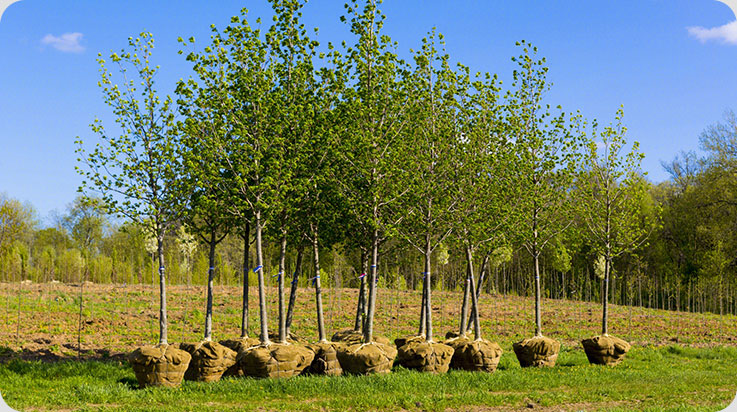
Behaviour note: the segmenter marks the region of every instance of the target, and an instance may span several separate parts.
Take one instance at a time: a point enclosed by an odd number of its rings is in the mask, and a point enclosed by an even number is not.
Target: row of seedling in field
[[[326,338],[320,296],[319,271],[313,280],[318,322],[318,342],[310,343],[289,332],[294,300],[285,314],[284,307],[284,295],[280,293],[279,333],[263,334],[258,338],[248,337],[245,326],[239,338],[214,342],[211,335],[212,311],[209,305],[206,320],[204,340],[196,343],[162,344],[138,348],[128,357],[141,386],[177,386],[184,380],[215,382],[226,376],[243,376],[261,378],[286,378],[302,374],[327,375],[389,373],[395,364],[414,370],[431,373],[444,373],[451,369],[493,373],[496,369],[503,351],[497,343],[482,338],[477,307],[480,287],[474,288],[475,280],[470,267],[462,302],[459,332],[448,332],[444,341],[434,341],[432,333],[431,288],[423,288],[420,328],[416,335],[395,339],[393,346],[387,338],[373,335],[367,324],[370,296],[378,291],[374,282],[366,282],[362,275],[354,327],[334,333],[329,342]],[[521,367],[554,367],[561,343],[539,334],[512,345]],[[593,364],[615,365],[622,361],[630,346],[627,342],[607,334],[582,341],[588,360]],[[297,282],[292,281],[291,297],[297,294]],[[267,324],[266,312],[261,312],[261,324]],[[210,287],[207,294],[211,298],[212,291]]]
[[[216,379],[225,371],[263,377],[293,376],[307,369],[320,373],[388,373],[395,362],[420,371],[445,372],[450,365],[475,370],[493,371],[502,352],[498,345],[481,339],[473,265],[476,252],[495,246],[514,245],[527,249],[534,263],[536,335],[513,346],[522,366],[551,366],[557,358],[559,343],[542,336],[540,314],[541,291],[539,261],[542,251],[579,220],[604,264],[603,279],[608,282],[613,260],[642,244],[658,213],[641,214],[648,187],[638,168],[642,159],[636,143],[628,154],[621,109],[613,125],[600,129],[577,114],[567,114],[546,104],[543,97],[550,88],[545,61],[528,42],[521,42],[511,88],[504,93],[496,75],[474,74],[465,65],[452,65],[441,35],[432,30],[407,62],[397,56],[395,43],[381,31],[386,17],[378,8],[378,0],[350,0],[343,17],[356,41],[352,46],[343,41],[322,51],[301,22],[303,0],[271,0],[274,16],[267,30],[250,24],[246,9],[222,31],[212,26],[211,44],[200,51],[181,52],[192,65],[193,76],[176,84],[177,99],[159,97],[154,84],[159,68],[151,63],[154,40],[149,32],[129,41],[130,50],[108,56],[121,70],[120,87],[100,56],[104,100],[112,109],[121,133],[110,132],[97,120],[91,126],[100,141],[89,151],[78,138],[82,191],[99,193],[108,209],[146,228],[156,244],[160,287],[159,346],[139,348],[130,360],[142,385],[177,384],[187,373],[195,379]],[[210,249],[204,340],[200,343],[172,345],[168,342],[166,284],[163,249],[165,233],[182,225]],[[391,343],[374,335],[377,265],[391,238],[399,238],[423,257],[423,292],[418,335]],[[245,256],[249,256],[252,229],[255,248],[254,268],[244,270],[242,333],[239,341],[212,342],[212,315],[215,248],[231,230],[244,237]],[[328,341],[323,319],[319,249],[336,245],[362,250],[362,278],[354,329]],[[468,278],[459,335],[440,343],[433,340],[431,293],[433,255],[444,242],[453,242],[465,256]],[[318,342],[310,346],[289,341],[290,314],[285,303],[287,244],[312,246]],[[264,278],[263,235],[279,244],[278,281],[279,325],[274,337],[269,337]],[[604,290],[602,336],[583,342],[592,362],[617,363],[629,345],[607,335],[607,286]],[[258,276],[259,340],[247,337],[248,277],[251,271]],[[195,39],[181,40],[182,48],[194,48]],[[475,339],[465,338],[469,323],[473,324]]]

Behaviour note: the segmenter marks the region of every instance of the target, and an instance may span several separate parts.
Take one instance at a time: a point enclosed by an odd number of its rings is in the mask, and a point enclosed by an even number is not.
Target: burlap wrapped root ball
[[[467,344],[471,340],[466,336],[461,336],[457,333],[453,332],[448,332],[446,335],[446,340],[442,342],[451,347],[455,350],[459,346]]]
[[[213,341],[203,341],[193,344],[181,343],[180,348],[188,352],[192,358],[184,377],[187,380],[209,382],[219,381],[225,372],[235,364],[236,356],[236,352],[225,346]]]
[[[481,371],[491,373],[495,371],[499,363],[503,351],[497,343],[481,339],[472,341],[462,340],[455,348],[451,363],[451,368],[469,371]]]
[[[369,374],[388,373],[390,372],[397,354],[397,350],[391,345],[375,342],[363,344],[361,343],[345,345],[338,348],[338,358],[342,368],[346,373],[362,375]]]
[[[296,344],[300,344],[304,345],[308,343],[308,341],[290,332],[286,338],[287,343]],[[279,342],[279,332],[269,331],[269,340],[273,342]]]
[[[177,386],[182,382],[185,373],[191,360],[191,355],[187,352],[178,348],[177,345],[160,344],[156,346],[148,346],[140,347],[135,350],[129,355],[128,359],[133,369],[140,386],[140,387],[153,386],[161,386],[172,387]]]
[[[318,375],[337,376],[342,375],[343,371],[339,361],[337,353],[338,349],[342,344],[334,342],[320,342],[318,343],[309,344],[305,346],[314,352],[314,358],[310,365],[304,371],[305,373]]]
[[[618,364],[624,359],[625,355],[631,347],[629,343],[621,339],[611,336],[606,335],[602,336],[596,336],[592,338],[583,340],[582,342],[585,352],[590,363],[595,364],[613,366]]]
[[[363,333],[359,331],[355,331],[352,329],[345,329],[335,333],[331,338],[331,342],[339,342],[347,344],[355,344],[362,343],[363,337]],[[373,341],[387,345],[391,344],[389,339],[381,336],[374,336]]]
[[[236,355],[251,348],[260,344],[260,340],[255,338],[243,337],[242,338],[225,340],[218,342],[222,345],[234,351]],[[231,366],[223,373],[223,377],[233,376],[240,377],[244,376],[242,370],[236,361],[232,366]]]
[[[421,372],[438,373],[446,373],[449,369],[454,350],[451,346],[436,342],[428,342],[423,339],[411,339],[398,349],[397,358],[397,363],[406,368],[416,370]]]
[[[539,336],[521,341],[513,344],[513,348],[519,362],[522,367],[553,367],[557,360],[560,348],[560,343],[552,339],[542,336]]]
[[[425,337],[422,335],[413,335],[411,336],[402,337],[394,339],[394,343],[397,349],[398,349],[410,342],[417,341],[425,341]]]
[[[261,346],[253,347],[238,354],[237,361],[244,375],[246,376],[262,378],[287,378],[298,375],[306,368],[310,365],[315,355],[313,351],[301,345],[273,343],[267,346]]]

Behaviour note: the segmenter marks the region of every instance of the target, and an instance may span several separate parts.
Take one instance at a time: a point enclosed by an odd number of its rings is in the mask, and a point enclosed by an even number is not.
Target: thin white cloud
[[[41,39],[41,43],[52,47],[62,52],[69,53],[82,53],[85,49],[80,43],[83,37],[83,33],[75,32],[73,33],[65,33],[57,37],[51,34],[48,34]]]
[[[713,40],[719,41],[730,44],[737,45],[737,21],[732,22],[722,26],[711,28],[706,28],[698,26],[694,27],[688,27],[687,29],[690,35],[698,39],[703,43]]]

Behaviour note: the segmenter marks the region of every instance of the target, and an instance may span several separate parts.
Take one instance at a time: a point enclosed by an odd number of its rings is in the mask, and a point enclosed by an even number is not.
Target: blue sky
[[[581,110],[584,116],[608,123],[622,104],[630,140],[638,140],[647,157],[643,165],[653,182],[668,179],[659,162],[673,158],[681,150],[697,150],[699,135],[707,126],[721,120],[725,110],[735,109],[737,88],[737,22],[729,7],[714,0],[562,0],[556,1],[386,0],[383,9],[388,16],[385,30],[399,45],[405,56],[434,25],[445,35],[450,56],[477,71],[488,71],[509,79],[513,67],[510,58],[517,53],[515,42],[524,38],[536,45],[548,60],[553,88],[548,97],[550,103],[561,104],[566,111]],[[80,179],[75,170],[74,137],[79,136],[90,144],[96,141],[88,125],[98,116],[109,126],[112,122],[97,85],[99,76],[96,55],[125,47],[127,38],[145,30],[153,33],[156,39],[155,61],[162,66],[160,88],[167,93],[177,79],[188,76],[188,65],[178,53],[177,37],[194,36],[201,45],[208,39],[210,23],[222,27],[245,6],[253,17],[271,15],[266,1],[160,1],[24,0],[10,5],[0,20],[0,192],[34,205],[43,219],[54,209],[61,211],[74,199]],[[319,41],[350,39],[347,27],[339,22],[343,1],[314,0],[305,8],[305,23],[320,28]]]

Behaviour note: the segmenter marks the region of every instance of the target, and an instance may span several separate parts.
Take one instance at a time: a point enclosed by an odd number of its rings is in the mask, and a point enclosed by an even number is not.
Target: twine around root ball
[[[209,382],[219,381],[223,374],[235,364],[236,352],[225,346],[213,341],[204,341],[194,344],[181,343],[180,348],[191,354],[192,358],[184,377],[187,380]]]
[[[309,366],[305,369],[303,373],[318,375],[335,376],[339,376],[343,374],[343,370],[340,364],[337,353],[338,350],[342,344],[333,342],[320,342],[306,345],[307,348],[313,351],[315,355],[313,360]]]
[[[363,344],[361,343],[342,346],[338,348],[338,358],[344,372],[359,375],[389,373],[393,365],[394,360],[397,355],[397,351],[393,346],[377,342]]]
[[[253,347],[238,354],[237,357],[237,362],[243,374],[246,376],[262,378],[286,378],[298,375],[306,368],[310,365],[315,355],[313,351],[301,345],[273,343],[267,346],[261,346]]]
[[[220,344],[227,347],[236,353],[236,359],[238,354],[260,344],[260,340],[255,338],[243,337],[243,338],[224,340],[220,340]],[[222,376],[225,377],[231,376],[240,377],[245,376],[237,362],[236,362],[224,372]]]
[[[413,339],[398,348],[397,363],[404,367],[422,372],[437,373],[447,373],[454,353],[454,348],[444,344],[435,342],[428,342],[423,339]]]
[[[590,363],[595,364],[611,366],[619,364],[624,358],[631,347],[629,343],[619,338],[606,335],[604,336],[596,336],[592,338],[583,340],[582,343],[585,352]]]
[[[465,340],[458,344],[455,348],[451,364],[451,368],[469,371],[481,371],[491,373],[495,371],[499,363],[503,351],[497,343],[481,339],[472,341]]]
[[[560,348],[560,343],[552,339],[542,336],[539,336],[521,341],[513,344],[513,348],[519,362],[522,367],[553,367],[557,360]]]
[[[357,344],[362,343],[363,337],[363,333],[352,329],[345,329],[335,333],[331,338],[331,342],[339,342],[347,344]],[[373,341],[387,345],[391,344],[389,339],[381,336],[373,336]]]
[[[154,386],[160,386],[173,387],[177,386],[182,382],[185,373],[191,360],[191,355],[187,352],[178,348],[178,345],[174,345],[160,344],[162,345],[140,347],[133,351],[128,357],[130,363],[138,381],[141,387]]]

